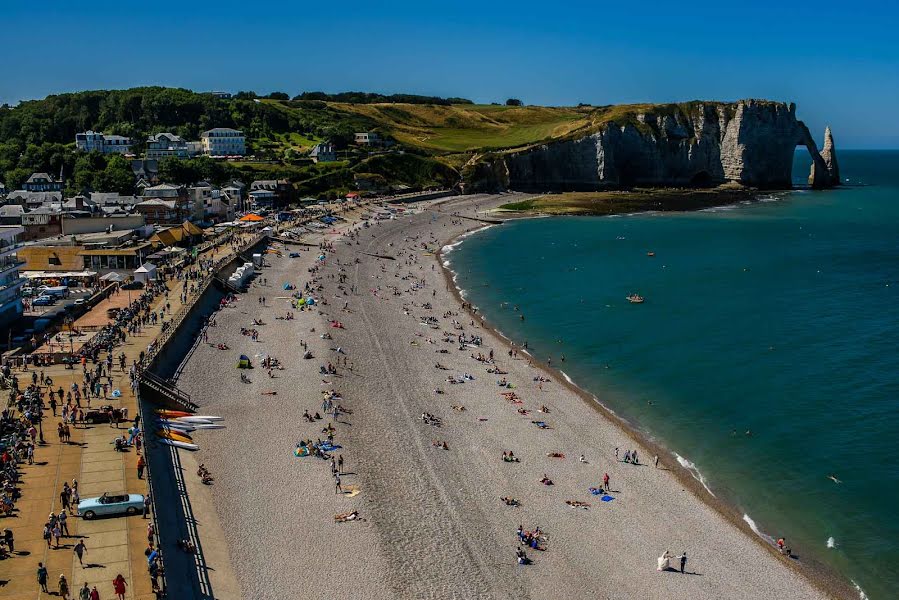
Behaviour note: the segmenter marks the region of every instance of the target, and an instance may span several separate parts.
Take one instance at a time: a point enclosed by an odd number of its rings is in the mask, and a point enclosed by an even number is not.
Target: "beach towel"
[[[605,495],[600,499],[604,502],[609,502],[615,499],[614,498],[608,495]]]
[[[327,452],[334,451],[334,450],[342,448],[343,447],[338,444],[326,443],[323,443],[320,447],[320,449]]]

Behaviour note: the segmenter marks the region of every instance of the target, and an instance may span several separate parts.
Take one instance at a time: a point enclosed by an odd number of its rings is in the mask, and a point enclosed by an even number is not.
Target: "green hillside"
[[[354,92],[332,95],[314,92],[287,99],[287,94],[273,94],[263,99],[244,91],[227,100],[185,89],[146,87],[123,90],[78,92],[0,107],[0,178],[10,190],[17,188],[32,171],[64,172],[71,192],[112,186],[118,191],[127,191],[126,162],[102,156],[87,157],[74,152],[74,134],[87,129],[128,136],[135,140],[134,152],[141,152],[147,135],[167,131],[195,141],[202,131],[215,127],[233,127],[247,133],[249,159],[238,162],[224,162],[201,158],[165,166],[166,176],[188,184],[193,177],[219,182],[235,176],[250,180],[263,176],[289,179],[307,194],[337,194],[353,187],[353,177],[361,172],[380,176],[390,186],[414,187],[457,184],[463,166],[484,153],[510,151],[553,140],[584,135],[609,122],[632,123],[644,129],[650,126],[638,121],[635,115],[651,109],[661,114],[687,110],[692,104],[560,107],[477,105],[460,98],[446,99],[411,95],[387,96]],[[353,145],[354,132],[372,131],[391,141],[390,155],[415,154],[417,159],[372,160],[370,150]],[[335,145],[342,161],[327,165],[311,165],[305,158],[312,146],[324,140]]]

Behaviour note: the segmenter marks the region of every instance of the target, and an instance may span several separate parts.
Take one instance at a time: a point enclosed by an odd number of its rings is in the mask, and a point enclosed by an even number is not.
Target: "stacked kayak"
[[[192,438],[191,433],[201,430],[221,429],[225,427],[222,417],[211,415],[197,415],[184,411],[157,409],[156,413],[158,417],[155,434],[161,443],[178,448],[193,451],[197,451],[199,447]]]

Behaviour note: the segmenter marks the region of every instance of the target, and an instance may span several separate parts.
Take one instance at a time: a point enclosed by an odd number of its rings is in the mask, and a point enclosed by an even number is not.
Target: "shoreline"
[[[827,565],[814,561],[785,560],[776,548],[764,538],[765,533],[756,527],[748,513],[741,511],[734,502],[719,497],[707,486],[698,470],[687,467],[681,461],[692,462],[641,430],[638,423],[630,421],[607,406],[594,394],[579,385],[560,369],[548,366],[537,360],[532,360],[532,365],[572,392],[635,442],[659,456],[670,456],[675,458],[678,465],[666,466],[666,470],[701,502],[710,507],[733,526],[749,537],[820,591],[832,598],[853,597],[866,598],[862,589],[853,581],[845,578]],[[532,358],[536,358],[528,351],[522,349],[521,344],[503,333],[465,298],[463,289],[457,285],[451,263],[445,256],[470,237],[494,226],[490,224],[455,236],[446,241],[435,254],[449,291],[470,317],[477,320],[480,326],[504,342],[507,350],[513,348]],[[539,218],[551,216],[575,216],[570,214],[550,215],[538,213],[534,214],[520,214],[512,218]],[[582,216],[609,216],[608,215],[586,215]]]

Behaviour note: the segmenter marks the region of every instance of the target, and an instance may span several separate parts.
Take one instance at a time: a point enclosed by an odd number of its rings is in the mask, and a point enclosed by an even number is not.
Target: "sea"
[[[444,254],[464,295],[508,338],[527,345],[539,360],[548,358],[577,384],[671,452],[661,460],[680,463],[714,495],[736,507],[759,536],[769,541],[784,536],[800,560],[825,564],[853,583],[861,598],[894,599],[899,588],[899,426],[899,151],[842,151],[839,156],[843,187],[820,192],[802,188],[810,160],[798,152],[794,168],[797,190],[767,195],[760,200],[688,213],[647,213],[608,217],[562,217],[523,219],[480,230]],[[646,299],[642,304],[631,304],[625,297],[636,292]]]

